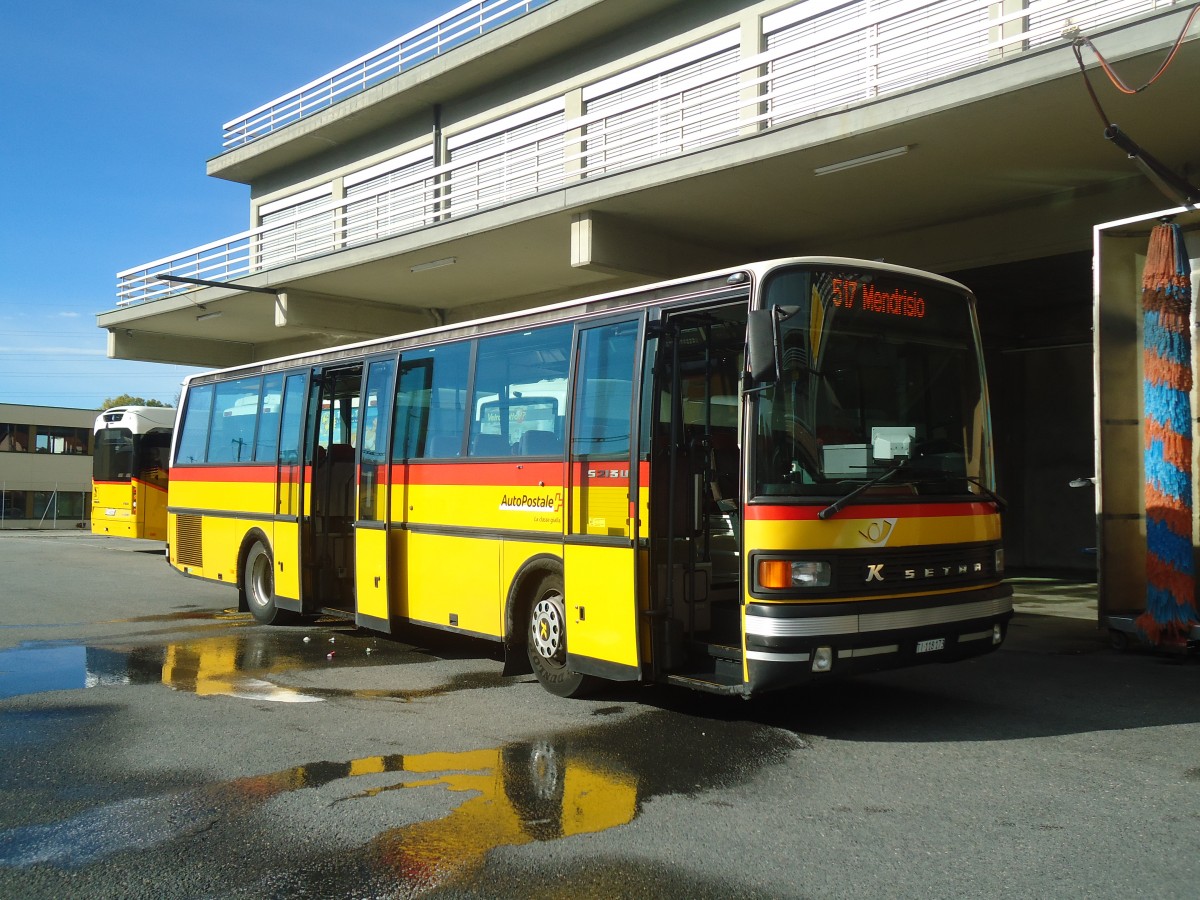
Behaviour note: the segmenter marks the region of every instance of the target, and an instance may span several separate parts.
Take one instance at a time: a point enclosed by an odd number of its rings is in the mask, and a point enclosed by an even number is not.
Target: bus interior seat
[[[424,456],[428,458],[435,458],[458,457],[461,453],[462,439],[459,433],[431,433],[428,438],[426,450]]]
[[[511,455],[510,445],[503,435],[487,433],[478,433],[473,436],[471,440],[470,455],[486,457]]]
[[[524,432],[521,437],[518,446],[519,455],[526,456],[535,456],[558,455],[562,453],[562,443],[559,437],[552,431],[532,429]]]

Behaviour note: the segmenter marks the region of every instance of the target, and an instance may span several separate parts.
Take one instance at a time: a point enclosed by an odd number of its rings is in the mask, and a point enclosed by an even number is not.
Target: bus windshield
[[[821,267],[788,269],[775,274],[764,287],[766,306],[775,308],[781,351],[778,382],[758,393],[756,402],[753,489],[754,496],[836,498],[878,479],[866,494],[914,495],[983,494],[990,478],[984,382],[970,297],[943,284],[912,279],[886,272]]]
[[[93,462],[93,477],[95,481],[114,482],[129,482],[134,473],[135,457],[135,437],[128,428],[110,428],[98,430],[95,436]]]
[[[95,435],[93,462],[93,480],[99,482],[128,483],[135,477],[166,489],[168,465],[171,431],[156,431],[141,435],[135,435],[127,428],[108,427],[97,431]]]

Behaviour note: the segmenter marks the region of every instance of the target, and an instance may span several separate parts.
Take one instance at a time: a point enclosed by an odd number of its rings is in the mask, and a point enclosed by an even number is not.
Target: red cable
[[[1128,87],[1090,39],[1083,37],[1078,38],[1075,43],[1088,46],[1095,54],[1101,67],[1117,90],[1124,94],[1131,95],[1139,93],[1157,81],[1166,70],[1176,55],[1189,28],[1200,10],[1200,5],[1196,5],[1192,10],[1183,26],[1180,33],[1167,57],[1154,75],[1142,86],[1136,89]]]

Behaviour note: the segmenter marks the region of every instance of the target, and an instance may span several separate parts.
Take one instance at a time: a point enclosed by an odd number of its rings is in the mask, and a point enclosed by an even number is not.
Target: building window
[[[42,453],[78,455],[86,455],[88,451],[88,442],[91,433],[89,429],[83,428],[51,426],[39,426],[34,437],[34,447],[36,452]]]
[[[23,519],[27,518],[26,501],[26,491],[2,490],[0,494],[0,521],[7,520]]]
[[[30,441],[30,429],[28,425],[24,425],[5,423],[0,423],[0,452],[24,452],[29,449]]]
[[[81,520],[87,517],[85,512],[90,506],[90,495],[85,492],[73,491],[34,491],[33,496],[33,518],[40,521],[65,520]]]

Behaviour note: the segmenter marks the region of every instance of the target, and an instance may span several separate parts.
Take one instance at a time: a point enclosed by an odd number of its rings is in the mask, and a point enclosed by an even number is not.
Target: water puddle
[[[299,690],[277,684],[270,677],[299,671],[337,667],[427,662],[431,657],[408,645],[351,632],[287,629],[267,632],[242,630],[211,637],[171,642],[161,646],[115,649],[69,642],[37,641],[0,651],[0,699],[48,691],[75,690],[101,686],[161,684],[201,696],[221,695],[260,701],[299,703],[348,696],[405,701],[451,689],[486,686],[484,676],[434,690],[406,692],[371,691]]]
[[[743,783],[765,766],[782,761],[805,744],[790,733],[754,723],[712,721],[655,711],[537,740],[467,751],[369,756],[340,762],[321,761],[169,795],[126,799],[88,811],[69,820],[0,832],[0,866],[47,864],[76,869],[118,853],[142,851],[169,841],[190,839],[194,827],[236,828],[243,817],[305,822],[305,828],[319,833],[324,822],[380,823],[352,860],[340,854],[335,861],[309,859],[315,871],[292,871],[299,883],[335,894],[330,883],[344,863],[357,896],[393,895],[399,885],[405,897],[440,887],[473,884],[494,849],[607,831],[633,822],[650,799],[672,794],[693,797]],[[449,803],[450,810],[437,818],[427,818],[428,804]],[[94,827],[120,817],[119,830]]]

